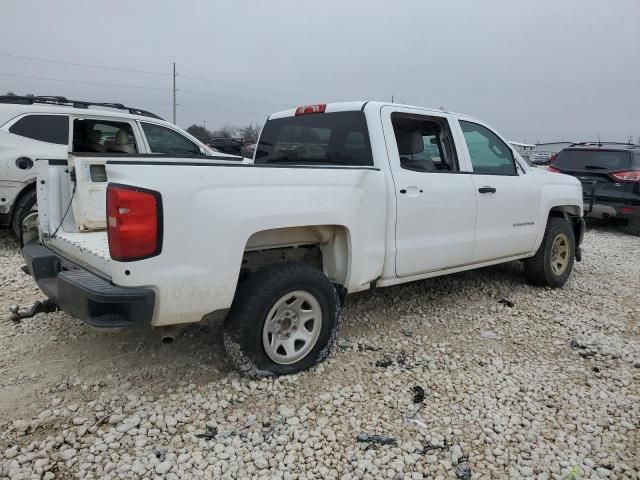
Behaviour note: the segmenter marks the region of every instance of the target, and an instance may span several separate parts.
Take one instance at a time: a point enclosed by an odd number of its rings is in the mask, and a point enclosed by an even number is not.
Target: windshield
[[[267,121],[260,137],[255,156],[255,164],[287,164],[372,166],[373,162],[364,112],[350,111],[296,116]]]

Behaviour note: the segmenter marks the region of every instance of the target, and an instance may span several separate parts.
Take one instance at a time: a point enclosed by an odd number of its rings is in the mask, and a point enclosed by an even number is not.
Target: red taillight
[[[161,197],[158,192],[128,186],[110,185],[107,188],[107,227],[110,255],[113,260],[120,261],[131,261],[144,259],[159,254],[162,246],[161,230],[162,226],[161,211],[162,213]]]
[[[326,104],[317,104],[315,105],[311,105],[298,107],[295,112],[295,116],[305,115],[312,114],[320,113],[324,113],[326,109]]]
[[[631,171],[627,171],[615,172],[610,174],[611,177],[618,181],[627,182],[640,182],[640,170],[633,170]]]
[[[547,169],[549,170],[547,171],[558,173],[562,171],[551,165],[549,165]]]

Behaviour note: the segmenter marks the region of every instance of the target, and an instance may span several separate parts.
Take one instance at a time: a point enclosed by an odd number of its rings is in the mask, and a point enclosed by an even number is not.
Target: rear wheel
[[[575,239],[573,230],[570,223],[565,218],[549,217],[547,224],[546,231],[539,249],[533,257],[526,259],[524,263],[526,276],[531,284],[555,288],[563,286],[570,275],[573,267],[575,255]]]
[[[325,359],[334,347],[340,322],[340,301],[336,288],[321,271],[301,263],[287,262],[267,266],[250,276],[239,285],[237,294],[225,323],[224,341],[226,350],[236,367],[241,373],[255,377],[289,374],[304,370]]]
[[[22,222],[27,215],[33,211],[37,210],[37,195],[35,189],[29,189],[18,198],[13,208],[13,213],[11,222],[11,226],[16,237],[19,239]]]

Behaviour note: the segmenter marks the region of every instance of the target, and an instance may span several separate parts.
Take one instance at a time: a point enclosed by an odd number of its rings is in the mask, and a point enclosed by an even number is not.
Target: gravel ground
[[[605,225],[591,225],[584,244],[584,259],[565,288],[554,291],[525,285],[519,262],[349,297],[337,353],[321,366],[296,376],[254,381],[239,377],[223,354],[220,325],[191,326],[170,345],[160,344],[157,334],[144,329],[106,334],[92,329],[62,313],[42,314],[14,325],[3,316],[9,303],[27,304],[42,297],[32,280],[20,272],[21,257],[6,231],[0,232],[0,433],[0,477],[18,478],[344,478],[473,478],[597,478],[638,479],[640,467],[640,240]],[[358,441],[359,435],[380,435],[371,442]],[[498,302],[503,299],[513,302],[513,307]]]

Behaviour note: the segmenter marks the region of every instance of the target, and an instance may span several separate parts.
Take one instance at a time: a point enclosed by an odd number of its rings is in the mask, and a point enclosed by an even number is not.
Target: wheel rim
[[[276,301],[266,317],[263,328],[263,346],[268,357],[276,363],[286,365],[297,362],[306,357],[315,345],[319,336],[322,325],[322,309],[319,302],[314,295],[306,291],[297,290],[285,294]]]
[[[557,276],[562,275],[566,270],[569,264],[570,256],[570,246],[568,237],[563,233],[556,236],[553,242],[552,247],[550,260],[553,273]]]

